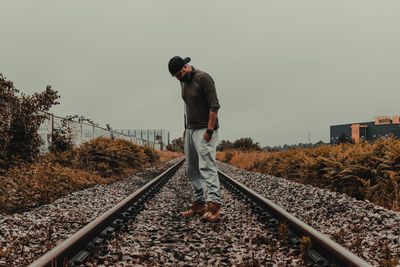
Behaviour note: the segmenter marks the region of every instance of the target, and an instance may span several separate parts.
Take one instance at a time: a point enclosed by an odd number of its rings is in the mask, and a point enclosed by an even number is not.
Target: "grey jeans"
[[[216,149],[218,142],[218,130],[214,131],[212,138],[209,143],[204,139],[203,135],[207,129],[187,129],[186,131],[184,147],[187,166],[187,174],[193,185],[194,189],[194,196],[193,201],[209,202],[212,201],[221,204],[220,191],[220,187],[216,164]]]

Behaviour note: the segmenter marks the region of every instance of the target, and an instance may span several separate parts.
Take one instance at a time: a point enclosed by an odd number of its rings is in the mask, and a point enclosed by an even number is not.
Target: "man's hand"
[[[210,141],[212,137],[212,135],[209,135],[206,130],[203,135],[204,138],[207,142],[211,142]]]

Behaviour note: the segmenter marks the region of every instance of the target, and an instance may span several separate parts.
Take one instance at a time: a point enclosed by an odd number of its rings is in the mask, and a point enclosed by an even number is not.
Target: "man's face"
[[[172,75],[174,77],[178,79],[179,80],[183,78],[185,74],[189,72],[190,68],[188,64],[185,64],[180,71],[179,70],[176,74]]]

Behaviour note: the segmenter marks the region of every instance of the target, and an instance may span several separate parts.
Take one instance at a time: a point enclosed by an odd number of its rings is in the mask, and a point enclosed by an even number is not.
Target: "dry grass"
[[[272,175],[330,190],[345,193],[358,199],[367,199],[379,205],[399,211],[400,191],[400,141],[392,138],[382,138],[373,143],[363,142],[354,145],[348,144],[343,144],[332,146],[328,145],[314,148],[296,148],[288,151],[274,152],[250,152],[230,150],[217,153],[217,159],[243,169]]]
[[[83,189],[97,184],[106,183],[113,181],[101,177],[91,172],[63,167],[61,165],[45,160],[43,160],[35,163],[10,169],[5,177],[0,177],[0,212],[4,212],[9,213],[22,211],[47,203],[51,202],[60,197],[71,192]]]
[[[172,160],[172,159],[180,157],[184,155],[184,154],[177,152],[168,151],[164,150],[166,151],[157,151],[158,154],[160,158],[160,162],[166,162]]]
[[[164,162],[183,155],[179,153],[163,151],[156,151],[150,148],[135,145],[127,141],[118,139],[114,140],[107,138],[98,138],[88,142],[77,148],[58,153],[50,153],[42,157],[34,163],[15,166],[6,171],[3,176],[0,176],[0,213],[6,213],[19,212],[51,202],[58,198],[74,191],[81,190],[97,184],[111,183],[130,175],[159,162]]]
[[[250,170],[254,167],[254,162],[261,159],[265,156],[265,152],[255,151],[250,151],[232,150],[234,151],[224,152],[217,152],[216,158],[220,161],[225,162],[242,169]],[[230,155],[228,154],[233,153]]]

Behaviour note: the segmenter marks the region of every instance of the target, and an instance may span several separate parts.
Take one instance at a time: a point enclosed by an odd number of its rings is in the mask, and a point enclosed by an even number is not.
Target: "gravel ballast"
[[[302,264],[295,254],[290,248],[280,245],[277,237],[257,221],[249,208],[242,202],[231,197],[227,191],[222,188],[223,203],[221,222],[217,224],[201,222],[200,218],[183,219],[178,215],[189,207],[192,187],[184,175],[184,166],[148,205],[153,208],[143,210],[136,218],[129,231],[120,235],[113,241],[119,244],[108,243],[109,259],[105,254],[96,263],[125,266],[141,266],[145,264],[162,263],[172,266],[204,266],[248,263],[252,260],[283,266],[297,266]],[[220,170],[274,202],[295,216],[349,249],[375,266],[383,265],[383,256],[382,247],[386,245],[392,255],[400,256],[400,213],[389,210],[366,201],[357,200],[346,195],[292,182],[288,180],[258,173],[245,171],[224,163],[217,163]],[[9,215],[0,215],[0,266],[25,266],[70,236],[86,224],[106,211],[180,159],[176,159],[109,185],[100,185],[65,196],[48,205],[45,205],[27,212]],[[267,246],[272,242],[281,247],[272,252],[272,259],[268,262],[270,253]]]
[[[25,266],[51,249],[76,232],[85,225],[115,205],[162,172],[180,160],[181,159],[174,159],[168,162],[154,166],[136,174],[111,184],[97,185],[90,188],[72,193],[58,199],[53,203],[41,206],[30,211],[8,215],[0,215],[0,266]]]
[[[375,205],[368,201],[357,200],[347,195],[293,182],[288,180],[268,175],[242,170],[227,164],[219,162],[217,167],[223,172],[264,196],[283,208],[290,213],[319,231],[327,235],[333,240],[348,248],[351,251],[375,266],[382,265],[384,254],[381,249],[386,245],[390,250],[393,257],[400,257],[400,213]]]
[[[180,214],[188,208],[191,201],[192,191],[191,183],[186,177],[184,164],[155,197],[145,204],[145,209],[134,218],[123,232],[118,234],[116,238],[104,244],[103,249],[100,256],[91,260],[89,266],[231,266],[289,266],[300,266],[301,261],[298,257],[298,250],[279,242],[276,229],[269,229],[263,224],[258,222],[256,216],[246,204],[232,195],[222,186],[221,190],[222,196],[221,220],[217,223],[211,222],[203,222],[200,216],[185,218]]]

